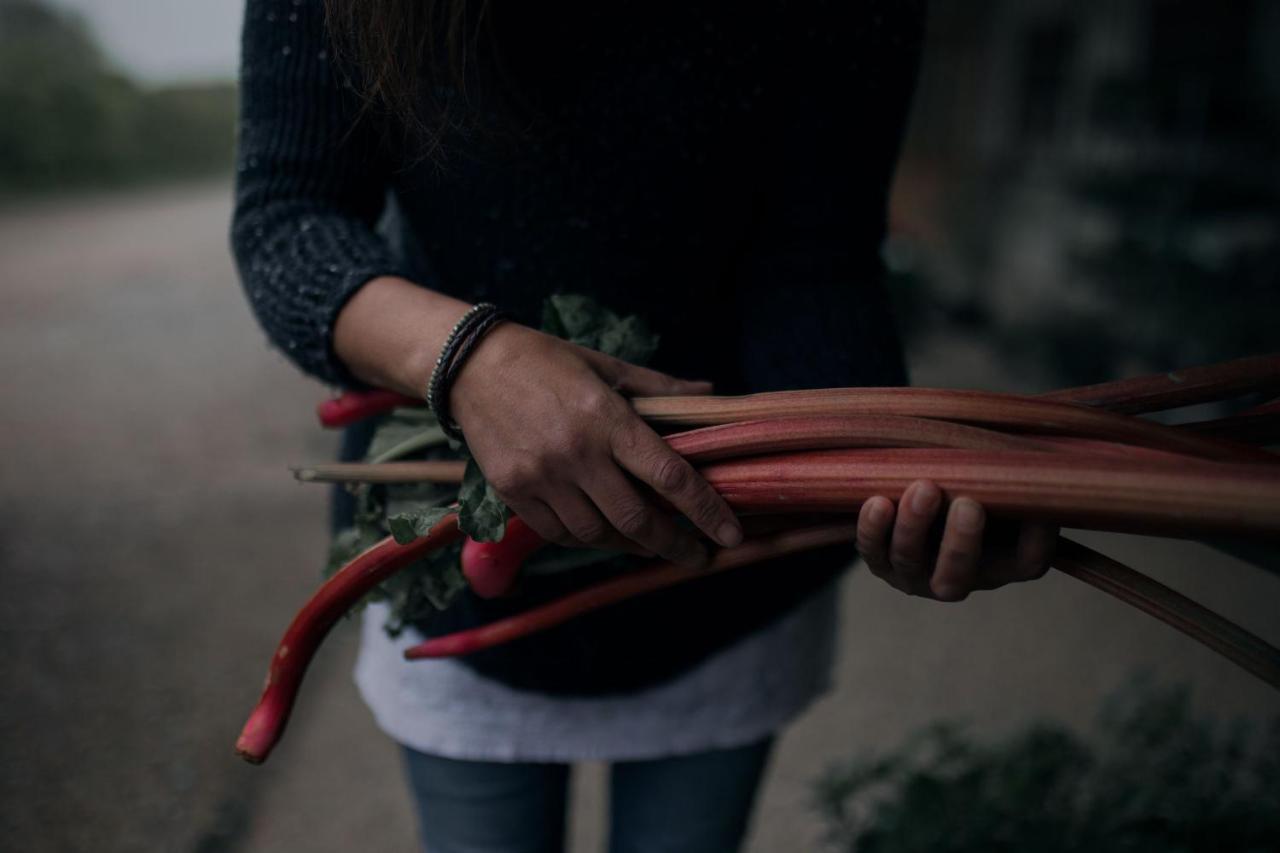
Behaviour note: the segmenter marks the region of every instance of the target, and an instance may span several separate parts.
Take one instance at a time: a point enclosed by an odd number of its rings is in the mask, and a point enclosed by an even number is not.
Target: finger
[[[1007,584],[1036,579],[1043,576],[1051,564],[1059,528],[1038,523],[1026,523],[1017,528],[1014,543],[997,559],[984,562],[980,572],[979,587],[986,589],[994,589]]]
[[[546,541],[571,548],[575,542],[553,510],[546,503],[536,499],[527,499],[516,503],[508,502],[509,507]]]
[[[895,515],[894,505],[887,497],[877,496],[866,501],[860,509],[857,526],[856,541],[858,550],[872,573],[886,580],[892,572],[888,557],[888,542]]]
[[[928,580],[931,531],[941,505],[942,493],[931,481],[921,480],[913,483],[908,487],[899,503],[889,549],[889,560],[894,572],[912,587],[925,587]]]
[[[958,601],[964,599],[975,586],[982,549],[985,520],[985,512],[980,504],[966,496],[955,500],[948,509],[946,523],[935,568],[930,583],[930,589],[935,597],[944,601]]]
[[[578,547],[604,549],[616,543],[619,538],[616,532],[590,499],[576,486],[559,489],[550,499],[550,505]]]
[[[642,367],[593,352],[592,360],[597,369],[614,389],[627,396],[667,396],[706,395],[712,392],[712,382],[680,379],[652,369]]]
[[[707,557],[706,550],[692,533],[681,528],[670,514],[646,499],[615,465],[597,467],[591,480],[585,484],[587,494],[617,531],[628,540],[631,545],[659,555],[678,564],[693,567],[702,567]]]
[[[1015,560],[1019,580],[1031,580],[1040,578],[1045,574],[1050,566],[1058,537],[1059,528],[1050,524],[1038,523],[1028,523],[1023,526],[1019,536]]]
[[[614,457],[622,467],[649,485],[710,538],[726,548],[741,543],[743,536],[741,525],[727,504],[691,465],[639,419],[633,417],[628,424],[615,431],[612,442]]]

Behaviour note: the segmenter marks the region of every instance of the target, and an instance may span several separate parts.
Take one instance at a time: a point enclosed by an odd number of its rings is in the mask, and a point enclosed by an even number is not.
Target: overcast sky
[[[115,63],[138,78],[153,82],[233,77],[238,57],[239,32],[244,0],[51,0],[54,4],[77,11],[86,19],[102,46]]]

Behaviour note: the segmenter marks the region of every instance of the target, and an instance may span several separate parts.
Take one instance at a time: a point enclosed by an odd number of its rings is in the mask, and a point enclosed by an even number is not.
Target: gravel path
[[[313,586],[324,549],[324,493],[291,483],[285,464],[330,456],[333,440],[315,428],[310,410],[321,391],[268,350],[239,293],[226,247],[229,189],[218,184],[55,202],[0,211],[0,364],[4,364],[0,435],[1,684],[0,847],[26,851],[327,851],[412,849],[412,820],[393,748],[375,731],[349,680],[354,633],[343,629],[317,661],[289,736],[268,766],[250,769],[232,756],[231,743],[257,692],[266,659],[287,618]],[[808,785],[827,760],[890,744],[939,715],[970,719],[979,730],[995,731],[1041,716],[1086,724],[1101,698],[1143,666],[1162,679],[1191,681],[1203,705],[1224,712],[1280,713],[1280,696],[1168,629],[1064,577],[979,596],[958,607],[901,597],[862,571],[846,583],[843,643],[836,689],[785,737],[763,796],[752,851],[811,849],[817,828],[807,808]],[[1119,555],[1280,643],[1280,580],[1195,545],[1093,537]],[[918,383],[1010,387],[978,348],[950,341],[946,350],[916,354]],[[603,825],[602,768],[587,766],[577,779],[574,850],[596,851]]]

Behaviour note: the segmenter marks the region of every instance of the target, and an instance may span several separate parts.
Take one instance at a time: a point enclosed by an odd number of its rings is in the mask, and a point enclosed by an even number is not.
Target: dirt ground
[[[314,666],[288,737],[268,765],[253,769],[232,756],[232,742],[257,693],[268,655],[289,617],[315,584],[325,545],[324,492],[291,482],[286,464],[329,457],[334,441],[313,423],[312,406],[323,392],[268,349],[241,296],[227,250],[229,187],[214,184],[54,202],[0,210],[0,353],[4,404],[0,409],[0,633],[0,686],[0,849],[19,851],[328,851],[413,849],[413,821],[393,746],[377,732],[350,683],[355,636],[349,625],[335,635]],[[996,732],[1040,717],[1086,725],[1103,697],[1143,668],[1161,680],[1190,682],[1202,707],[1223,713],[1280,714],[1280,695],[1180,635],[1061,575],[946,606],[901,596],[861,571],[844,586],[844,622],[836,688],[783,737],[750,839],[752,851],[815,849],[819,827],[808,806],[810,784],[828,760],[892,745],[918,726],[941,717],[970,720],[978,731]],[[1086,536],[1271,640],[1280,643],[1280,579],[1196,545]],[[1007,376],[972,342],[950,341],[913,355],[918,384],[1009,388]],[[604,824],[601,767],[588,765],[574,783],[573,851],[599,850]]]

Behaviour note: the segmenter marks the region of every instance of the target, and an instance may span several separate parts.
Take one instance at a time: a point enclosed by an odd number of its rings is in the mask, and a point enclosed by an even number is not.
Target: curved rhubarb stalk
[[[1274,457],[1256,448],[1221,441],[1160,424],[1081,405],[991,392],[912,388],[839,388],[772,392],[734,397],[651,397],[632,400],[637,413],[655,425],[706,426],[762,419],[873,414],[912,417],[967,423],[1033,433],[1056,433],[1140,445],[1226,461],[1272,461]]]
[[[362,420],[384,414],[401,407],[420,407],[426,404],[422,400],[385,390],[376,389],[365,391],[347,391],[334,398],[326,399],[317,405],[317,415],[322,426],[329,428],[344,427]]]
[[[449,657],[467,654],[496,646],[552,627],[577,616],[641,594],[704,577],[713,573],[829,545],[853,541],[856,534],[856,522],[842,521],[796,530],[788,530],[749,540],[737,546],[715,552],[706,568],[686,569],[673,564],[660,562],[650,568],[638,570],[567,595],[553,602],[481,627],[427,640],[406,650],[405,659]]]
[[[1043,441],[962,424],[924,418],[887,415],[855,414],[851,415],[783,417],[721,424],[669,435],[665,438],[672,448],[693,463],[778,452],[825,449],[909,447],[984,450],[1053,450],[1058,448]]]
[[[403,546],[388,538],[366,550],[326,581],[296,615],[274,653],[261,697],[244,726],[236,745],[237,753],[252,763],[263,762],[282,735],[304,674],[315,652],[336,621],[381,582],[433,550],[446,546],[461,536],[455,514],[440,521],[426,536]]]
[[[478,542],[469,538],[465,541],[461,553],[461,569],[473,592],[483,598],[493,598],[506,594],[514,584],[520,569],[528,558],[536,551],[547,544],[543,538],[519,517],[512,517],[507,523],[503,538],[496,542]]]
[[[1227,399],[1249,393],[1272,393],[1280,391],[1280,354],[1270,354],[1086,386],[1059,390],[1042,395],[1042,399],[1089,405],[1124,414],[1137,414],[1166,410],[1194,404]]]
[[[1108,557],[1070,540],[1059,539],[1054,558],[1054,568],[1091,585],[1155,617],[1217,652],[1275,687],[1280,689],[1280,650],[1253,634],[1164,585]]]
[[[909,484],[918,479],[932,479],[948,496],[972,496],[996,515],[1043,519],[1066,526],[1187,538],[1212,532],[1229,532],[1274,538],[1280,535],[1280,466],[1198,462],[1193,465],[1062,453],[996,452],[920,449],[895,450],[841,450],[783,454],[714,463],[701,469],[705,478],[736,511],[749,513],[854,512],[870,497],[881,494],[897,500]]]

